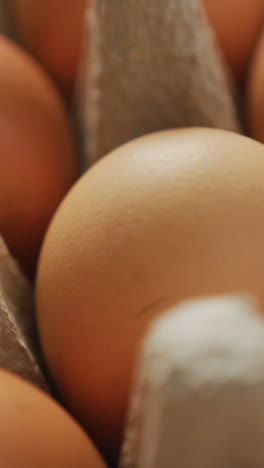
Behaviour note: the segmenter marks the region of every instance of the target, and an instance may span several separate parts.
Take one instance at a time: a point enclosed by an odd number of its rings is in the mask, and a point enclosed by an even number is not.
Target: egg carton
[[[37,335],[34,320],[34,299],[33,288],[28,279],[24,276],[15,260],[12,257],[0,235],[0,367],[5,368],[27,379],[44,390],[48,391],[48,386],[43,373],[39,364],[41,361],[36,337]]]
[[[83,52],[76,94],[77,110],[85,144],[85,155],[87,168],[110,151],[133,138],[152,132],[170,128],[192,126],[212,127],[241,132],[235,86],[217,44],[213,31],[209,24],[203,5],[199,0],[110,0],[89,0],[87,9]]]
[[[232,295],[188,301],[169,311],[153,323],[145,338],[140,357],[132,395],[126,434],[120,461],[119,468],[198,468],[216,468],[245,466],[260,467],[264,465],[264,448],[263,443],[264,421],[263,415],[264,401],[264,321],[254,299],[246,295]]]
[[[76,91],[75,116],[78,122],[83,148],[83,171],[111,150],[134,138],[150,132],[176,127],[202,126],[219,128],[241,132],[235,86],[221,54],[201,3],[197,0],[88,0],[85,21],[85,33]],[[0,365],[22,376],[48,390],[43,371],[41,356],[38,349],[34,319],[34,306],[33,289],[22,273],[1,239],[0,244],[0,334]],[[8,0],[0,0],[0,31],[16,40],[16,36],[8,17]],[[138,460],[128,463],[122,460],[120,466],[137,467]]]

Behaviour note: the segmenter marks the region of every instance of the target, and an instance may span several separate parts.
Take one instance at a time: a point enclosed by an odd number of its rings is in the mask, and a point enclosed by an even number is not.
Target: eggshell
[[[73,89],[81,51],[85,7],[89,0],[12,0],[8,5],[18,40],[20,40],[22,45],[30,51],[42,64],[55,80],[67,96],[71,96]]]
[[[70,119],[63,102],[49,78],[40,67],[26,53],[4,37],[0,37],[0,231],[13,255],[18,259],[27,271],[32,269],[35,264],[44,233],[54,211],[67,191],[75,181],[79,172],[79,164],[77,150]]]
[[[264,32],[263,32],[258,43],[251,63],[247,85],[246,94],[245,117],[246,124],[248,133],[251,137],[264,143]]]
[[[54,381],[67,404],[89,431],[107,456],[117,455],[126,411],[135,359],[139,344],[149,322],[168,307],[186,298],[246,290],[256,295],[264,307],[263,277],[264,265],[263,241],[264,235],[264,145],[232,132],[210,129],[190,128],[166,131],[139,138],[115,150],[95,164],[74,186],[59,208],[50,226],[42,249],[37,278],[37,311],[38,327],[44,354]]]
[[[54,401],[31,384],[18,377],[1,370],[0,375],[0,439],[1,467],[6,468],[106,468],[102,458],[78,424]]]
[[[222,50],[224,56],[235,76],[238,80],[242,80],[245,76],[248,64],[254,47],[261,30],[263,23],[263,16],[264,4],[263,0],[201,0],[204,5],[210,22],[215,32],[217,40]]]

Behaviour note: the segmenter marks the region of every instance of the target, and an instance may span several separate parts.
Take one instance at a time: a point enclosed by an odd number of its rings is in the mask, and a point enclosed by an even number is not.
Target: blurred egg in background
[[[58,205],[79,174],[79,166],[78,153],[71,121],[63,101],[49,77],[39,65],[23,50],[4,37],[0,35],[0,232],[15,258],[19,260],[25,271],[32,272],[35,266],[43,236],[52,215]]]
[[[10,17],[14,27],[18,41],[30,52],[38,59],[54,79],[66,96],[71,97],[73,92],[78,65],[80,57],[84,26],[84,16],[85,10],[88,0],[9,0],[8,6]]]
[[[259,40],[255,51],[253,57],[249,72],[246,90],[245,109],[245,118],[246,130],[251,137],[264,143],[264,31]]]
[[[100,455],[88,437],[80,427],[64,409],[48,395],[23,379],[8,372],[0,369],[0,412],[1,416],[0,431],[1,468],[106,468]]]
[[[240,82],[244,81],[253,50],[258,38],[263,24],[264,4],[263,0],[201,0],[205,7],[209,21],[215,33],[216,38],[222,51],[223,55],[235,78]]]

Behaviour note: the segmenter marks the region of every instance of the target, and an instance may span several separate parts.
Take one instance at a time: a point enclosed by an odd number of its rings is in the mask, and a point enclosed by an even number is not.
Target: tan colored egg
[[[0,441],[1,467],[6,468],[106,468],[101,457],[89,439],[73,418],[53,400],[31,384],[16,376],[0,370]]]
[[[72,94],[80,57],[83,35],[85,6],[89,0],[11,0],[8,6],[18,38],[21,42],[42,64],[55,80],[67,96],[71,96]]]
[[[27,271],[31,271],[35,265],[42,239],[50,219],[61,200],[78,176],[79,170],[78,154],[71,122],[63,101],[50,79],[39,65],[25,52],[4,37],[0,37],[0,233],[4,238],[13,255],[18,259]]]
[[[245,77],[250,58],[259,35],[263,24],[263,16],[264,4],[263,0],[201,0],[205,7],[210,22],[215,32],[217,40],[222,50],[224,56],[235,76],[239,81],[243,80]]]
[[[126,411],[134,363],[140,340],[150,321],[168,307],[186,298],[246,290],[257,295],[264,307],[263,273],[264,269],[263,241],[264,237],[264,146],[246,137],[219,130],[195,128],[164,131],[137,139],[117,149],[94,165],[74,186],[59,208],[51,224],[42,249],[37,278],[37,318],[42,347],[52,376],[66,403],[89,431],[106,454],[117,455]]]
[[[264,143],[264,32],[263,32],[257,45],[250,68],[247,84],[246,95],[245,118],[248,133],[251,137]]]

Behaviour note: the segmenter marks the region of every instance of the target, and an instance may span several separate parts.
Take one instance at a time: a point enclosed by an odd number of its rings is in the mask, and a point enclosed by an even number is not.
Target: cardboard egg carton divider
[[[44,390],[49,390],[38,361],[39,354],[36,329],[34,321],[34,300],[33,289],[30,283],[22,273],[17,263],[11,256],[2,238],[0,236],[0,367],[5,368],[29,380],[40,387]]]
[[[264,323],[258,305],[250,295],[228,295],[186,301],[175,307],[153,322],[144,340],[138,362],[138,367],[132,394],[126,432],[120,460],[119,468],[197,468],[212,467],[216,468],[245,466],[260,467],[264,465],[264,448],[263,444],[264,422],[263,416],[264,396]]]
[[[76,104],[75,111],[80,128],[84,147],[83,163],[85,169],[116,147],[140,135],[169,128],[189,126],[203,126],[220,128],[240,132],[241,130],[236,102],[236,93],[229,71],[224,63],[201,3],[197,0],[89,0],[87,4],[83,50],[76,90]],[[47,390],[47,386],[42,371],[37,349],[34,310],[33,289],[0,239],[0,365],[28,379]],[[1,32],[11,37],[16,37],[8,18],[8,0],[0,0],[0,20]],[[139,468],[141,462],[121,462],[122,467]]]
[[[175,127],[194,126],[213,127],[241,132],[236,102],[236,92],[229,72],[222,57],[202,4],[199,0],[90,0],[87,8],[83,54],[77,91],[77,109],[85,142],[87,167],[110,151],[129,140],[147,133]]]

